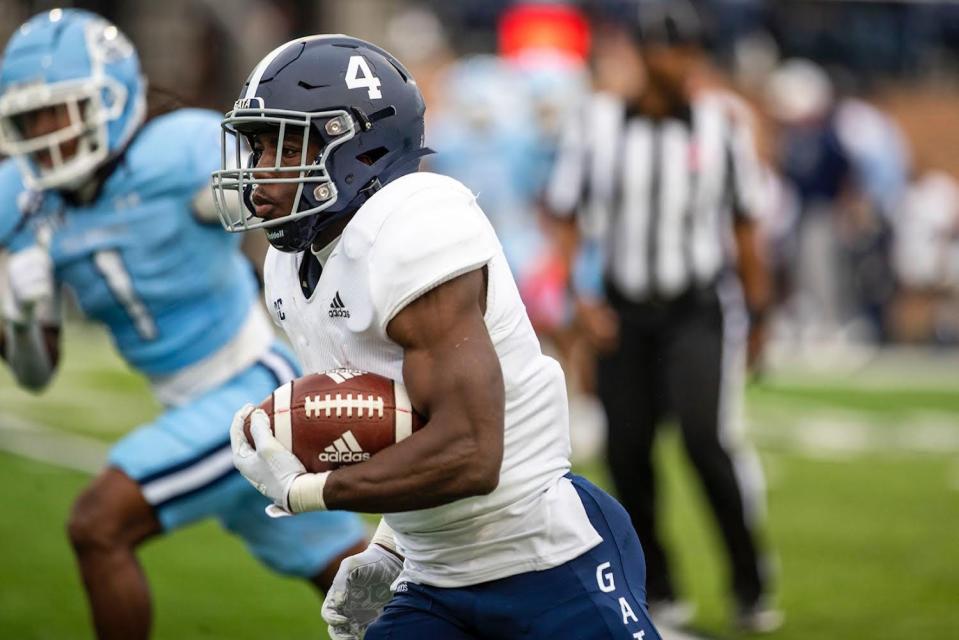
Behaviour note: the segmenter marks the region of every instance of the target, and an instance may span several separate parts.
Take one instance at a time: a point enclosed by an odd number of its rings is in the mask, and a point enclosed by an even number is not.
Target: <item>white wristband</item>
[[[292,483],[288,496],[288,502],[290,509],[293,513],[301,513],[307,511],[325,511],[326,507],[323,496],[323,492],[327,479],[331,472],[308,473],[298,476]]]
[[[369,544],[377,544],[389,550],[395,554],[400,555],[396,547],[395,534],[391,527],[386,523],[385,518],[381,518]]]

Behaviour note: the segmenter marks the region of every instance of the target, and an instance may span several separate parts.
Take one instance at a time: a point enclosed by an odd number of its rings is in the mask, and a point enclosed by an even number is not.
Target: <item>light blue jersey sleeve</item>
[[[220,128],[221,116],[215,112],[199,109],[181,109],[159,117],[148,123],[127,152],[125,162],[130,170],[129,181],[135,184],[142,199],[149,199],[169,194],[178,194],[191,200],[202,190],[209,189],[212,172],[220,168],[221,149]]]

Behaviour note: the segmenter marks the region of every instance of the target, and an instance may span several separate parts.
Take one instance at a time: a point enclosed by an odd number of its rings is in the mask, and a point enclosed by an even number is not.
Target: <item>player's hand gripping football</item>
[[[329,635],[334,640],[361,640],[367,628],[380,614],[383,608],[392,596],[390,587],[402,569],[404,563],[398,556],[375,543],[371,543],[364,552],[348,557],[342,561],[322,607],[322,616],[329,626]]]
[[[230,430],[230,435],[234,465],[246,479],[264,495],[273,501],[276,509],[268,508],[267,513],[272,516],[291,515],[292,511],[289,502],[290,489],[295,479],[307,471],[302,463],[274,437],[270,430],[269,419],[263,411],[247,403],[235,414]],[[243,431],[243,426],[247,416],[250,416],[251,431],[256,447],[255,451],[247,441]]]
[[[35,245],[11,255],[7,263],[7,271],[9,294],[4,297],[3,314],[9,320],[17,324],[26,324],[31,320],[33,310],[38,304],[52,299],[54,292],[53,265],[48,250],[41,246]]]

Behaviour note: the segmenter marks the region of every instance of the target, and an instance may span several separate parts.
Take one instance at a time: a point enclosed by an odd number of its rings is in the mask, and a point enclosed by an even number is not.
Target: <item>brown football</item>
[[[272,431],[279,441],[296,455],[310,472],[321,472],[364,461],[376,453],[406,438],[423,426],[426,421],[413,410],[405,388],[401,383],[373,373],[349,369],[337,369],[298,378],[278,388],[258,406],[269,415]],[[244,429],[246,437],[253,444],[248,417]]]

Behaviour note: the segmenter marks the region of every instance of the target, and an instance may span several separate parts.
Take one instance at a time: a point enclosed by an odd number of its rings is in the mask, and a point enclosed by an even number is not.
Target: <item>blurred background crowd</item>
[[[839,347],[894,343],[955,344],[959,339],[959,187],[957,183],[959,134],[950,121],[959,100],[959,7],[952,3],[705,0],[698,4],[707,25],[707,43],[713,66],[706,82],[728,86],[747,100],[754,111],[757,137],[767,172],[763,237],[775,276],[774,344]],[[591,87],[622,93],[642,79],[626,70],[621,26],[635,3],[631,0],[529,3],[525,10],[511,0],[410,1],[402,0],[234,0],[168,0],[164,2],[93,0],[73,3],[110,17],[136,41],[154,91],[190,104],[224,110],[232,103],[238,82],[275,43],[311,32],[340,31],[382,43],[410,67],[426,94],[430,144],[439,152],[433,168],[459,177],[479,193],[521,275],[536,271],[523,285],[538,302],[530,307],[536,318],[548,324],[558,321],[561,301],[543,286],[550,267],[542,265],[537,203],[548,172],[560,122]],[[53,3],[10,0],[0,16],[0,39],[5,39],[27,17]]]
[[[959,451],[954,357],[959,346],[959,40],[959,4],[949,1],[699,0],[707,62],[689,82],[695,92],[721,88],[742,99],[762,167],[753,200],[758,206],[756,249],[769,271],[771,286],[764,350],[752,370],[756,378],[795,368],[823,375],[815,398],[804,385],[775,393],[753,390],[749,398],[767,468],[769,443],[780,443],[777,421],[800,424],[795,441],[838,450],[873,453],[883,447],[952,453]],[[628,33],[638,0],[163,0],[90,0],[67,3],[99,13],[114,21],[136,44],[150,82],[153,102],[230,109],[243,79],[265,53],[292,37],[324,32],[347,33],[382,45],[407,65],[423,91],[427,105],[428,169],[458,177],[472,189],[497,230],[533,322],[548,348],[562,359],[571,380],[575,461],[592,465],[603,448],[605,413],[594,398],[594,345],[587,340],[567,283],[597,278],[591,256],[567,257],[543,202],[566,122],[584,116],[581,107],[595,90],[628,98],[642,91],[645,80],[642,56]],[[826,497],[835,489],[823,472],[821,487],[807,474],[790,486],[787,471],[806,467],[783,457],[769,482],[789,487],[790,496],[778,496],[794,513],[772,510],[773,548],[782,555],[793,604],[799,592],[821,594],[825,585],[789,576],[789,558],[816,558],[822,549],[802,549],[806,540],[834,538],[804,531],[798,521],[818,519],[815,509],[843,508]],[[926,395],[866,397],[855,384],[844,397],[830,387],[838,373],[859,371],[891,354],[908,354],[889,361],[893,389],[914,374],[936,387]],[[55,5],[46,1],[6,0],[0,16],[0,43],[31,15]],[[924,439],[881,430],[864,437],[859,418],[882,423],[929,416],[928,408],[936,410]],[[802,411],[834,402],[846,422],[819,424]],[[856,471],[842,477],[868,488],[874,476]],[[848,614],[856,622],[875,612],[865,604]],[[881,505],[864,517],[863,531],[870,532]],[[835,546],[852,552],[863,544],[857,539]],[[860,596],[875,605],[883,599],[866,590]],[[807,486],[818,492],[808,505],[803,500]],[[833,637],[856,637],[848,626]],[[911,638],[923,626],[902,627]],[[814,620],[819,601],[804,612]]]

